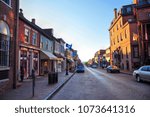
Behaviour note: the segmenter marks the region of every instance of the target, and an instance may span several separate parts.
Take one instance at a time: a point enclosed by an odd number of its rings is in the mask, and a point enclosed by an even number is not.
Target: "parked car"
[[[140,82],[142,80],[146,81],[150,81],[150,65],[148,66],[143,66],[139,68],[139,69],[134,71],[133,74],[133,75],[137,82]]]
[[[95,64],[92,64],[91,67],[93,68],[97,68],[99,66]]]
[[[84,65],[83,64],[79,64],[78,66],[77,64],[76,71],[78,73],[84,73],[85,71]]]
[[[114,73],[115,72],[120,73],[120,69],[116,66],[113,66],[111,65],[106,68],[107,72]]]

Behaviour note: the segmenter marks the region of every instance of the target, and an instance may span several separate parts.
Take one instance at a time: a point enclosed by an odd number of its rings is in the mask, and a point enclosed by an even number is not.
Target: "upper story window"
[[[131,7],[127,7],[126,11],[127,9],[127,13],[131,13],[132,12],[132,8]]]
[[[134,58],[138,58],[139,56],[138,46],[133,46],[133,56]]]
[[[120,41],[124,40],[122,38],[122,34],[120,32]]]
[[[25,42],[28,43],[29,43],[30,37],[30,33],[29,29],[25,28]]]
[[[46,49],[47,51],[48,49],[48,44],[49,46],[48,41],[47,39],[46,41],[46,47],[45,45]]]
[[[32,43],[33,45],[37,45],[37,33],[34,32],[32,36]]]
[[[117,34],[117,40],[119,44],[119,36]]]
[[[52,41],[46,37],[41,35],[40,40],[40,48],[47,51],[53,52],[53,41]]]
[[[119,28],[117,23],[117,25],[117,31]]]
[[[127,30],[125,30],[125,40],[127,37]]]
[[[11,6],[11,0],[2,0],[3,2],[10,6]]]

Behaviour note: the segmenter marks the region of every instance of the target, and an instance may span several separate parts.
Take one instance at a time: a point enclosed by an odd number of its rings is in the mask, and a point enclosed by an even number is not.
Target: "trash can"
[[[56,72],[50,72],[48,75],[48,84],[53,84],[58,82],[58,73]]]

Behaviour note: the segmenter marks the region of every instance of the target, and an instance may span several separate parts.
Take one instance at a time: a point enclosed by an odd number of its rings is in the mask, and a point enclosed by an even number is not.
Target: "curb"
[[[44,100],[50,100],[62,87],[74,76],[76,72],[74,72],[70,77],[60,83],[50,94],[47,94],[49,95],[45,97]]]
[[[127,73],[120,71],[120,73],[128,75],[132,75],[132,73]]]

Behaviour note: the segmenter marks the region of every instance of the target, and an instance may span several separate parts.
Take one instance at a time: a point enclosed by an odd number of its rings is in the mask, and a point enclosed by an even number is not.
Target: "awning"
[[[41,59],[47,59],[54,60],[58,60],[58,58],[51,53],[47,51],[41,50],[41,51],[40,55]]]

